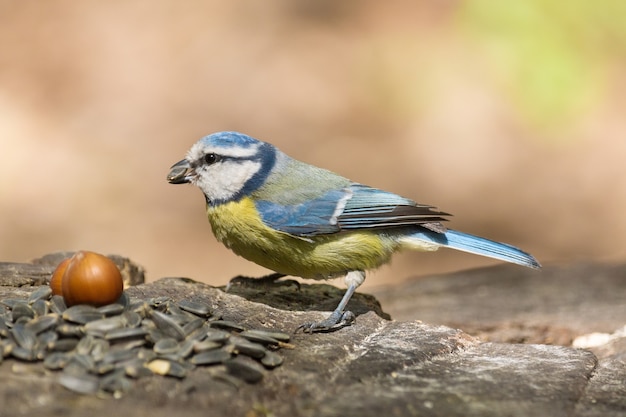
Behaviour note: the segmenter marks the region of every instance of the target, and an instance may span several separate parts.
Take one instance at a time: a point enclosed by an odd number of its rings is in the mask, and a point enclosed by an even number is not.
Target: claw
[[[356,318],[354,314],[350,311],[339,312],[335,311],[325,320],[318,322],[310,322],[304,323],[295,329],[294,334],[301,330],[305,333],[332,332],[351,325],[355,322]]]

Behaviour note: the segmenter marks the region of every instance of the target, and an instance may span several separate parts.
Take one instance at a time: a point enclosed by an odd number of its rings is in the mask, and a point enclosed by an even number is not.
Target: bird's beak
[[[190,182],[192,168],[188,161],[184,159],[178,162],[171,167],[168,175],[167,176],[167,181],[172,184],[182,184]]]

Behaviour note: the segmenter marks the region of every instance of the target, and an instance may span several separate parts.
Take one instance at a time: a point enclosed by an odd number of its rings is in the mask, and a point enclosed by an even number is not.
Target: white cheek
[[[196,180],[196,184],[210,200],[228,200],[234,197],[243,187],[248,180],[258,172],[261,167],[261,162],[245,161],[227,161],[208,167],[202,168]]]

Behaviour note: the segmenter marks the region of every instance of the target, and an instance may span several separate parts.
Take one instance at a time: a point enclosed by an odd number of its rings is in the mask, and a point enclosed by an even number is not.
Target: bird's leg
[[[355,315],[350,311],[345,310],[346,307],[349,301],[356,290],[363,282],[365,278],[365,272],[361,271],[351,271],[346,275],[345,280],[348,287],[346,292],[336,308],[327,319],[320,322],[310,322],[300,325],[296,330],[296,332],[301,329],[306,333],[333,331],[352,324],[355,319]]]
[[[248,277],[244,276],[239,276],[232,278],[226,286],[225,291],[227,292],[234,286],[241,286],[262,287],[270,285],[275,284],[277,280],[286,276],[286,274],[276,273],[272,273],[259,278]],[[300,289],[300,283],[294,280],[289,280],[280,283],[286,285],[295,285]]]

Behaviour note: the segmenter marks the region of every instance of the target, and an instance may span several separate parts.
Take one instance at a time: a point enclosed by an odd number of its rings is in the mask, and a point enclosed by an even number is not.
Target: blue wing
[[[372,228],[383,228],[412,225],[420,225],[437,232],[444,232],[445,228],[440,223],[449,214],[439,211],[431,206],[418,204],[413,201],[394,194],[358,184],[354,184],[342,189],[329,191],[314,199],[295,205],[282,205],[278,203],[262,200],[256,202],[256,206],[264,223],[270,227],[283,232],[301,236],[311,236],[323,234],[337,233],[343,230],[352,230]]]

